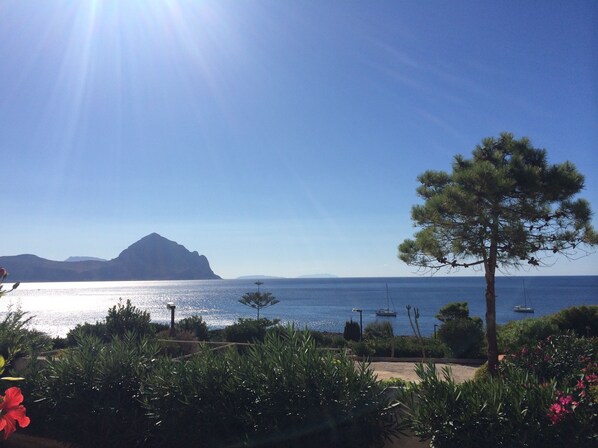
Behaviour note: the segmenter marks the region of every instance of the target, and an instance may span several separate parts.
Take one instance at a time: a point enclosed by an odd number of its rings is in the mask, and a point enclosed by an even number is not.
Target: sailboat
[[[515,305],[513,309],[514,312],[525,313],[534,313],[534,310],[535,311],[533,307],[527,305],[527,297],[526,293],[525,282],[523,282],[524,301],[524,305]]]
[[[394,309],[390,309],[390,299],[388,291],[388,285],[386,284],[387,309],[382,308],[377,310],[376,313],[377,316],[386,317],[396,317],[397,313]],[[394,304],[393,307],[394,308]]]

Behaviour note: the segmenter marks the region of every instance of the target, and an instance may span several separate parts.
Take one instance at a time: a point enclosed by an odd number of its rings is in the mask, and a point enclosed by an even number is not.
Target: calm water
[[[411,334],[405,306],[409,304],[420,309],[420,326],[423,333],[433,334],[434,324],[440,323],[433,317],[444,304],[456,301],[468,301],[471,315],[485,318],[484,279],[480,277],[419,277],[413,278],[266,279],[260,290],[272,292],[281,302],[262,311],[262,316],[279,319],[312,329],[341,332],[348,319],[359,321],[359,314],[351,311],[354,307],[363,309],[363,325],[376,320],[375,309],[386,307],[386,284],[391,299],[398,314],[396,318],[377,318],[391,321],[397,334]],[[230,324],[240,317],[255,317],[255,311],[237,302],[244,293],[257,290],[253,280],[213,280],[206,281],[81,282],[67,283],[34,283],[24,284],[3,299],[0,305],[0,319],[8,306],[18,306],[35,316],[32,326],[53,336],[63,336],[78,323],[88,322],[92,323],[105,318],[108,308],[118,303],[119,298],[131,300],[134,305],[150,312],[153,321],[169,322],[169,313],[165,305],[168,301],[176,302],[176,319],[195,314],[201,315],[211,328],[219,328]],[[512,312],[513,305],[524,303],[524,294],[535,309],[535,317],[550,314],[568,306],[598,304],[598,276],[585,276],[549,277],[497,277],[497,322],[502,323],[531,316]]]

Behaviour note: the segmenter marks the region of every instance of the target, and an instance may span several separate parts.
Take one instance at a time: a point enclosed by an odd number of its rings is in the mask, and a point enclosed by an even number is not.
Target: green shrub
[[[459,358],[477,358],[481,356],[481,350],[484,340],[483,325],[481,319],[477,318],[471,319],[456,319],[447,321],[441,325],[437,333],[439,340],[448,346],[451,352],[452,356]]]
[[[38,352],[50,349],[52,344],[51,339],[42,333],[28,328],[32,317],[27,315],[27,313],[19,309],[15,309],[9,308],[4,317],[0,322],[0,355],[4,357],[7,370],[10,366],[14,359],[27,355],[33,352]]]
[[[356,447],[371,446],[393,430],[383,386],[375,380],[374,373],[363,365],[358,366],[348,357],[319,350],[307,332],[299,332],[289,327],[280,333],[268,333],[263,343],[252,346],[243,356],[233,351],[218,354],[207,351],[187,362],[180,363],[164,360],[144,388],[144,400],[149,414],[157,424],[151,440],[159,440],[162,445],[175,447],[202,446],[319,447],[337,446]]]
[[[475,371],[473,380],[476,381],[481,381],[486,380],[490,377],[490,373],[487,362],[483,364]]]
[[[539,381],[555,380],[560,387],[574,386],[582,369],[592,362],[598,362],[598,340],[594,338],[578,338],[570,334],[563,335],[551,336],[531,347],[524,347],[518,352],[513,353],[503,359],[499,365],[499,369],[508,368],[514,366],[529,372],[536,376]]]
[[[343,333],[343,338],[348,341],[360,341],[361,337],[361,329],[358,323],[351,320],[346,322]]]
[[[156,335],[159,340],[160,353],[167,356],[175,358],[192,354],[198,352],[199,348],[199,343],[193,343],[197,340],[193,332],[187,331],[178,331],[174,337],[170,335],[170,330],[163,330]]]
[[[263,341],[268,328],[271,328],[278,324],[278,320],[271,320],[263,318],[259,320],[241,318],[235,323],[225,328],[225,337],[227,342],[237,342],[244,343],[259,342]]]
[[[393,339],[365,339],[365,342],[370,348],[373,356],[380,357],[389,357],[393,356]]]
[[[447,322],[452,320],[461,319],[469,319],[469,310],[467,302],[453,302],[448,304],[447,304],[440,309],[438,314],[435,317],[442,322]]]
[[[347,347],[347,341],[341,336],[335,333],[331,333],[318,331],[310,330],[310,334],[312,338],[315,342],[317,346],[321,347],[338,348],[343,348]]]
[[[515,321],[511,321],[506,324],[499,327],[497,333],[499,349],[505,353],[509,353],[518,351],[524,346],[529,347],[534,345],[550,336],[559,334],[558,327],[549,316],[539,318],[529,318]]]
[[[351,342],[350,345],[354,354],[358,356],[367,357],[373,356],[378,357],[396,357],[394,358],[408,357],[421,358],[422,354],[422,341],[423,343],[425,352],[427,357],[440,358],[445,357],[449,351],[447,347],[439,341],[431,338],[423,338],[423,341],[411,336],[401,336],[388,339],[366,339],[361,342]]]
[[[534,376],[514,368],[503,377],[489,377],[475,381],[467,381],[461,384],[455,383],[449,371],[445,369],[440,374],[433,365],[419,365],[416,370],[421,382],[412,389],[404,391],[399,390],[399,400],[406,407],[406,418],[409,425],[419,437],[429,440],[434,448],[458,447],[462,448],[495,447],[542,447],[563,446],[563,441],[555,442],[557,432],[547,417],[547,410],[551,403],[556,392],[554,383],[541,384]]]
[[[448,347],[438,339],[430,338],[424,338],[420,339],[413,336],[400,336],[393,339],[394,347],[394,357],[412,357],[421,358],[422,354],[422,342],[426,356],[434,358],[448,357],[450,351]]]
[[[367,358],[375,355],[378,356],[387,356],[384,354],[376,354],[376,347],[369,341],[353,341],[349,344],[354,355]]]
[[[207,324],[203,320],[201,316],[193,315],[186,318],[182,319],[177,322],[175,327],[177,331],[192,332],[198,340],[204,341],[209,339],[209,333]]]
[[[48,361],[46,366],[37,370],[33,367],[27,372],[25,385],[28,398],[27,411],[35,425],[30,425],[44,435],[86,447],[122,447],[141,446],[147,433],[147,421],[144,410],[139,400],[141,386],[155,362],[157,347],[154,343],[125,334],[122,338],[113,340],[111,344],[106,345],[96,338],[86,336],[80,340],[77,349],[66,351],[59,356]]]
[[[150,325],[152,334],[156,334],[165,331],[169,331],[170,329],[170,324],[167,324],[159,322],[151,322]]]
[[[67,346],[72,347],[77,346],[79,340],[89,337],[94,337],[108,344],[110,340],[105,322],[97,322],[94,324],[86,323],[78,324],[68,332],[66,337],[67,341]]]
[[[369,339],[385,339],[392,338],[394,335],[392,324],[388,321],[375,321],[368,324],[364,329],[364,338]]]
[[[598,305],[586,306],[572,307],[562,310],[551,316],[551,320],[556,324],[561,332],[573,331],[577,336],[594,337],[598,337]]]
[[[124,306],[119,299],[119,303],[109,309],[105,320],[107,333],[111,337],[122,337],[127,333],[132,333],[141,338],[154,335],[153,329],[150,323],[151,318],[149,312],[140,309],[132,305],[128,298]]]

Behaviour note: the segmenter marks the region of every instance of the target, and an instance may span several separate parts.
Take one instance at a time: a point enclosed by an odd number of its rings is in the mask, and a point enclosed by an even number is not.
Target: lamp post
[[[175,334],[175,311],[176,305],[172,302],[168,302],[165,307],[171,311],[170,335],[172,338]]]
[[[362,323],[362,314],[363,310],[358,308],[354,308],[353,307],[352,312],[358,312],[360,316],[360,342],[362,339],[363,330]]]

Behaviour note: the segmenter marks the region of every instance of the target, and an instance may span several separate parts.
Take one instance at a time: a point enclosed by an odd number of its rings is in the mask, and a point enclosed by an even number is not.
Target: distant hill
[[[101,258],[84,256],[71,256],[64,260],[66,262],[92,261],[108,261],[106,260]]]
[[[312,279],[321,278],[338,278],[338,276],[331,274],[321,273],[323,274],[311,274],[298,276],[297,278],[303,278],[307,279],[314,278]]]
[[[241,276],[237,277],[237,279],[242,280],[253,280],[272,279],[284,279],[285,277],[272,276],[264,275],[244,275],[246,276]]]
[[[0,257],[0,266],[4,267],[10,272],[10,282],[57,281],[99,281],[122,280],[175,280],[220,279],[210,268],[207,258],[203,255],[199,255],[197,251],[191,252],[181,245],[165,238],[156,233],[152,233],[123,250],[117,258],[106,261],[99,259],[76,261],[54,261],[41,258],[30,254]]]

